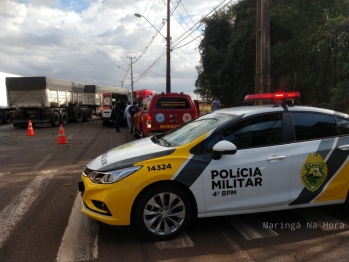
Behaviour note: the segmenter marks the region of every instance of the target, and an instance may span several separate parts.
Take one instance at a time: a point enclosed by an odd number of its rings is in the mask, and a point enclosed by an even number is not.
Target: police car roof
[[[282,106],[277,107],[273,107],[273,105],[260,105],[256,106],[244,106],[228,108],[220,109],[214,112],[226,113],[228,114],[239,115],[243,115],[247,116],[252,115],[263,113],[274,112],[281,112],[285,110]],[[308,106],[289,106],[291,107],[287,107],[287,110],[291,112],[301,111],[304,112],[315,112],[320,113],[340,116],[345,118],[349,118],[349,115],[344,113],[339,112],[332,110],[327,109]]]

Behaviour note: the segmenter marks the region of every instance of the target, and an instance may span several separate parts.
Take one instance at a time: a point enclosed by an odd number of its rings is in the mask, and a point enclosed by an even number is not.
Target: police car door
[[[301,205],[312,205],[316,203],[320,204],[329,201],[333,203],[341,203],[345,200],[348,190],[346,187],[349,179],[348,175],[349,165],[349,120],[324,114],[308,112],[292,112],[295,129],[295,138],[296,142],[291,150],[290,200],[290,206]]]
[[[205,169],[203,173],[203,182],[206,210],[206,212],[219,212],[262,208],[272,206],[287,206],[289,199],[289,185],[290,155],[287,144],[282,144],[282,134],[285,128],[283,129],[282,112],[277,113],[267,114],[247,118],[231,126],[216,134],[212,135],[211,139],[216,140],[226,140],[235,144],[238,149],[234,155],[230,154],[223,154],[221,159],[211,161]],[[204,146],[213,146],[209,137]]]

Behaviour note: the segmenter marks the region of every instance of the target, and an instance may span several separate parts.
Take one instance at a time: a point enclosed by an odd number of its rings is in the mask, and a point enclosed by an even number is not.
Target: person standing
[[[218,97],[214,96],[214,99],[211,104],[212,111],[214,111],[220,109],[220,101],[216,98]]]
[[[127,106],[125,110],[125,112],[127,119],[127,123],[129,128],[129,132],[131,133],[133,132],[134,120],[133,118],[135,113],[136,113],[140,110],[138,110],[137,101],[133,101],[133,105],[130,105],[129,101],[128,103],[127,101]]]
[[[120,131],[121,119],[121,107],[120,109],[121,102],[119,101],[117,101],[112,110],[111,116],[112,115],[114,117],[116,124],[116,132],[122,132]]]
[[[127,121],[128,128],[130,133],[132,132],[133,124],[133,120],[129,110],[130,106],[131,108],[130,102],[127,102],[126,105],[125,114]]]

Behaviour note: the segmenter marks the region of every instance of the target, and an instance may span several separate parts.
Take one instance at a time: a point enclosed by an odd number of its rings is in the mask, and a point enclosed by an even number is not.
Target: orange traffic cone
[[[63,126],[64,125],[60,124],[60,127],[58,135],[58,139],[56,143],[57,144],[67,144],[67,142],[64,131]]]
[[[35,136],[34,131],[33,129],[31,120],[28,120],[28,130],[26,136]]]

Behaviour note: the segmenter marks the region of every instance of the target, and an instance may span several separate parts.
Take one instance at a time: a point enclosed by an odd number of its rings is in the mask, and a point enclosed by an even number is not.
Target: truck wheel
[[[12,122],[12,116],[10,112],[6,111],[5,113],[4,111],[4,121],[3,119],[4,123],[6,123],[7,124]]]
[[[84,113],[84,121],[87,121],[88,122],[92,120],[92,111],[90,110],[86,110]]]
[[[61,116],[61,123],[64,125],[68,124],[68,115],[66,111],[62,111]]]
[[[2,112],[0,112],[0,124],[3,124],[4,117]]]
[[[74,113],[74,117],[76,122],[82,122],[84,117],[83,112],[80,110],[76,110]]]
[[[54,127],[58,127],[60,124],[60,116],[58,112],[56,111],[53,112],[52,125]]]
[[[189,223],[192,215],[192,206],[189,198],[183,190],[174,185],[159,185],[150,188],[143,192],[141,196],[138,199],[135,205],[134,221],[137,228],[143,235],[150,239],[158,241],[162,241],[171,239],[177,236],[183,232]]]

